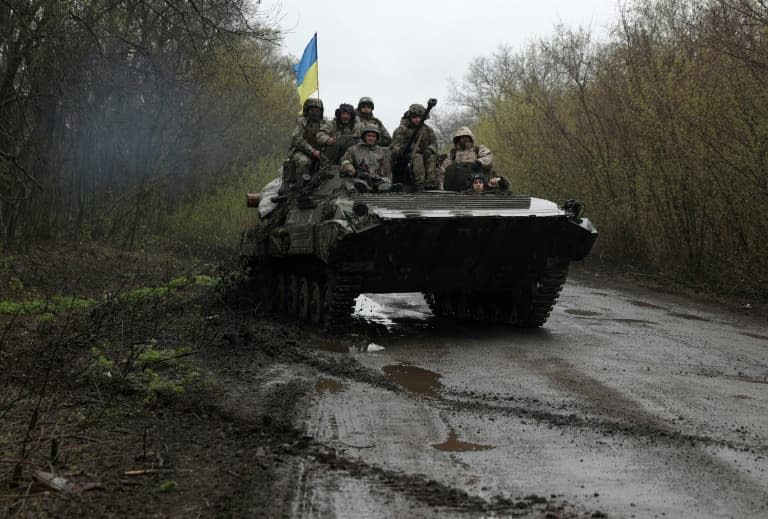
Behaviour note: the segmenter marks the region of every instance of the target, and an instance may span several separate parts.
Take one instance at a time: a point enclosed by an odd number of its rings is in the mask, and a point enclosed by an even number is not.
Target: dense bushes
[[[521,53],[502,48],[492,57],[478,60],[470,70],[459,96],[476,112],[478,138],[496,150],[499,168],[509,174],[517,188],[556,199],[575,197],[583,199],[602,233],[597,251],[606,261],[633,265],[735,289],[761,291],[768,274],[768,242],[759,209],[768,195],[768,11],[763,3],[753,0],[642,0],[626,9],[607,41],[594,42],[589,33],[559,28],[551,39],[535,43]]]
[[[65,0],[19,0],[0,3],[0,214],[0,234],[6,242],[48,237],[104,239],[128,246],[165,227],[175,213],[222,187],[231,185],[247,165],[283,149],[297,105],[289,61],[274,50],[278,34],[269,28],[271,22],[250,11],[246,0],[84,2]]]

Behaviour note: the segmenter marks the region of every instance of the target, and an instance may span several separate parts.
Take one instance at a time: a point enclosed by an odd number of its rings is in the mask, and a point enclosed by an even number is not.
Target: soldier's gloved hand
[[[343,176],[347,176],[350,177],[354,176],[355,171],[354,168],[350,162],[346,161],[341,164],[341,166],[340,171]]]
[[[481,161],[477,160],[473,163],[472,167],[473,171],[478,171],[476,172],[482,171],[483,167],[483,163]]]
[[[422,157],[424,161],[426,161],[430,159],[432,155],[432,151],[428,149],[427,149],[422,152]]]
[[[333,145],[336,144],[337,140],[335,138],[331,137],[327,140],[327,144],[329,145]]]
[[[315,158],[320,158],[321,152],[319,150],[315,150],[313,151],[312,152],[312,156]]]

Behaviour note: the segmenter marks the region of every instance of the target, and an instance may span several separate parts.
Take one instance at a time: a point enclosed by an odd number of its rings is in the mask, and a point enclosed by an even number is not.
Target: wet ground
[[[768,326],[738,308],[730,309],[640,289],[606,288],[592,279],[570,280],[544,329],[522,330],[501,326],[470,326],[434,322],[420,294],[365,295],[358,300],[359,328],[346,337],[312,339],[310,347],[351,360],[395,383],[393,387],[376,378],[318,375],[309,409],[296,425],[314,440],[337,451],[345,461],[335,470],[310,462],[299,464],[299,488],[292,501],[291,514],[307,517],[526,515],[550,517],[768,517]],[[458,499],[445,501],[453,493]]]
[[[51,321],[34,316],[5,316],[0,352],[0,517],[550,517],[768,517],[768,307],[764,301],[712,300],[698,296],[663,295],[614,275],[572,275],[548,323],[539,330],[435,321],[419,294],[362,296],[358,301],[357,325],[345,335],[330,336],[290,319],[260,313],[244,288],[189,283],[151,297],[67,313]],[[64,244],[13,257],[12,272],[32,294],[68,293],[80,286],[91,291],[77,294],[95,301],[110,293],[170,285],[181,274],[213,274],[211,265],[173,256],[131,255],[93,244]],[[173,362],[131,363],[137,352],[178,352]],[[57,489],[40,482],[40,470],[65,479],[75,490]],[[153,400],[149,392],[157,380],[184,385]]]

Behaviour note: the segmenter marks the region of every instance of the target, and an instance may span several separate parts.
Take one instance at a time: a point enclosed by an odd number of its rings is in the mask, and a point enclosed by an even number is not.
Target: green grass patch
[[[68,311],[81,311],[86,310],[96,304],[95,300],[74,297],[55,296],[49,300],[11,301],[0,301],[0,314],[15,314],[26,315],[43,314],[45,315],[50,314],[49,318],[57,314]]]
[[[202,381],[202,375],[186,360],[191,351],[187,348],[165,348],[158,346],[157,339],[150,339],[136,350],[128,351],[113,347],[109,342],[91,348],[92,359],[90,368],[92,373],[98,376],[112,379],[115,374],[124,373],[124,377],[119,380],[141,391],[144,395],[144,402],[148,404],[171,400]]]
[[[37,299],[25,301],[16,301],[8,300],[0,301],[0,314],[38,315],[44,319],[51,319],[56,315],[69,311],[79,312],[88,310],[96,304],[96,300],[71,296],[54,296],[47,300]],[[144,287],[129,291],[117,297],[119,301],[135,303],[149,299],[157,299],[167,297],[173,291],[182,289],[192,285],[203,286],[213,286],[217,284],[216,279],[206,275],[183,275],[170,280],[166,286],[158,287]]]
[[[177,482],[174,480],[166,480],[162,482],[161,483],[159,487],[159,488],[161,492],[169,492],[175,490],[177,487]]]

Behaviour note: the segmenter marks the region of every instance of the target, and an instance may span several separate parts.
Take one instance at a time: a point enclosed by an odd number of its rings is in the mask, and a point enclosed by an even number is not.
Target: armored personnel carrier
[[[522,327],[539,327],[545,323],[566,279],[569,263],[588,254],[598,233],[589,220],[580,216],[584,206],[572,201],[563,205],[522,194],[507,192],[480,193],[448,191],[361,193],[347,191],[336,169],[319,173],[316,187],[282,196],[277,209],[245,234],[242,252],[253,276],[255,294],[262,310],[294,316],[328,328],[340,327],[349,321],[359,293],[422,292],[436,317],[510,323]]]

